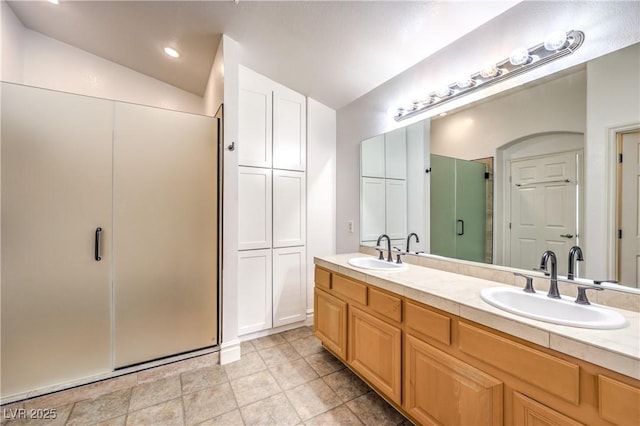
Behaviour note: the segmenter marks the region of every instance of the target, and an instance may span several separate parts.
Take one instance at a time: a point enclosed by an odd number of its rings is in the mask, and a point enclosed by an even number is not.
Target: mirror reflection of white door
[[[558,259],[558,273],[565,276],[567,272],[567,255],[570,248],[578,243],[578,173],[582,156],[582,151],[572,151],[565,153],[515,160],[510,163],[510,215],[510,266],[525,269],[531,269],[538,266],[542,253],[546,250],[554,250]],[[585,252],[585,259],[589,256]]]
[[[621,234],[619,241],[619,264],[618,279],[622,284],[636,287],[640,287],[640,216],[639,212],[640,152],[640,130],[635,132],[621,134],[619,138],[619,148],[622,154],[623,161],[620,165],[619,182],[619,227]]]

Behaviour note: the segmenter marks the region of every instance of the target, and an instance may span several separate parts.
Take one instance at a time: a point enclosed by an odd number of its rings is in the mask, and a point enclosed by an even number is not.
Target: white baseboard
[[[220,364],[222,365],[231,363],[240,360],[241,356],[240,341],[238,338],[229,342],[225,342],[221,343],[220,348]]]

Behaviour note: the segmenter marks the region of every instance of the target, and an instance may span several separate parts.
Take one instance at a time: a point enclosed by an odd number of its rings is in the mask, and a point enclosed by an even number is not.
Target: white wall
[[[22,83],[23,67],[23,32],[24,28],[22,24],[4,0],[0,2],[0,81],[10,81],[18,83]]]
[[[522,2],[486,24],[380,86],[338,111],[337,124],[338,162],[337,215],[337,253],[358,250],[359,235],[346,232],[347,220],[358,220],[359,201],[358,164],[359,154],[358,145],[360,141],[388,131],[441,113],[571,67],[634,43],[640,41],[640,30],[635,19],[640,13],[640,2]],[[442,84],[451,82],[459,75],[477,70],[486,60],[499,60],[505,58],[514,47],[521,45],[529,47],[540,43],[544,36],[558,28],[567,30],[576,29],[584,31],[586,36],[583,46],[573,54],[524,74],[483,89],[400,123],[396,123],[389,112]]]
[[[2,80],[22,84],[73,93],[158,107],[168,109],[203,114],[204,110],[203,98],[74,47],[25,28],[15,16],[6,3],[2,0],[1,54],[2,68]]]
[[[527,87],[503,96],[497,95],[486,101],[475,104],[471,107],[441,118],[435,117],[431,119],[431,153],[446,156],[469,160],[495,156],[498,148],[526,137],[539,134],[554,132],[563,132],[584,133],[586,128],[585,108],[586,104],[586,70],[582,68],[574,73],[531,87]]]
[[[224,74],[223,41],[222,37],[216,52],[203,98],[204,98],[204,114],[210,116],[214,116],[224,99]]]
[[[588,256],[587,267],[588,276],[595,278],[612,279],[615,275],[613,256],[615,252],[615,218],[613,208],[615,201],[614,179],[615,169],[615,129],[633,126],[640,127],[640,43],[621,51],[608,55],[587,63],[587,131],[585,149],[585,156],[587,163],[585,171],[585,182],[587,190],[585,197],[586,215],[585,256]]]
[[[224,163],[223,216],[223,281],[220,291],[222,302],[222,321],[220,363],[224,364],[232,362],[240,358],[240,343],[238,339],[238,296],[237,287],[238,267],[237,256],[238,234],[238,150],[231,151],[227,147],[238,140],[239,126],[239,44],[228,36],[222,35],[222,46],[224,69],[224,148],[223,159]]]
[[[311,312],[313,307],[314,267],[313,260],[314,256],[334,254],[336,249],[335,231],[336,227],[335,219],[336,209],[336,111],[308,97],[307,105],[307,245],[307,312]]]

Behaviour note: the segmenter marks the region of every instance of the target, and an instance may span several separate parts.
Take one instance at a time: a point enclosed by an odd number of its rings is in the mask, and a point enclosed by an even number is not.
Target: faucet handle
[[[588,299],[587,296],[586,291],[589,290],[603,291],[605,289],[603,288],[587,287],[583,287],[579,286],[578,288],[578,292],[577,297],[575,301],[575,303],[583,305],[589,305],[591,304]],[[594,283],[598,283],[596,282],[594,281]]]
[[[517,276],[522,277],[526,279],[526,283],[524,288],[523,289],[524,292],[531,293],[535,293],[535,290],[533,286],[533,277],[522,274],[523,273],[514,272],[514,276]]]
[[[384,250],[378,247],[375,247],[375,251],[376,249],[379,253],[379,255],[378,259],[380,260],[384,260],[383,251]]]
[[[401,255],[406,254],[399,248],[394,246],[393,248],[396,250],[397,250],[396,258],[396,262],[397,264],[401,264],[403,263],[401,259]]]

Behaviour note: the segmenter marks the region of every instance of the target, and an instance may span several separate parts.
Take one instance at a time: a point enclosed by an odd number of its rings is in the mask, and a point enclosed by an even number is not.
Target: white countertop
[[[410,264],[406,270],[389,272],[357,268],[348,264],[348,260],[355,257],[366,257],[361,253],[344,254],[315,257],[315,264],[320,266],[414,300],[534,343],[640,380],[640,313],[607,307],[620,313],[628,319],[629,326],[616,330],[597,330],[558,325],[526,318],[496,308],[483,301],[480,297],[480,292],[483,288],[509,285]]]

